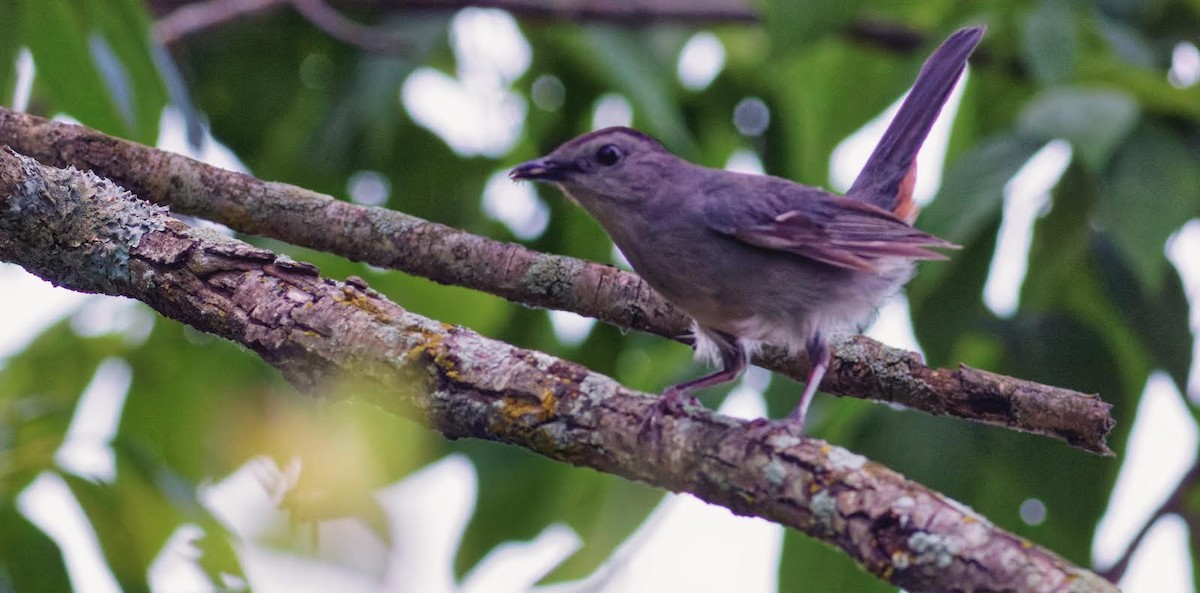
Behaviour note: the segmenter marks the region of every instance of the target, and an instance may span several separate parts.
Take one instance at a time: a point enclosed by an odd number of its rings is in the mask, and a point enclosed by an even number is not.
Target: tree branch
[[[287,184],[266,182],[74,125],[55,122],[0,108],[0,142],[51,166],[72,166],[95,172],[174,211],[219,222],[245,233],[266,236],[378,266],[397,269],[439,282],[481,290],[524,305],[571,311],[612,324],[677,339],[689,333],[687,316],[661,298],[635,275],[609,266],[533,251],[512,243],[504,243],[386,209],[359,206]],[[944,370],[925,366],[917,353],[896,349],[860,336],[836,342],[834,358],[822,388],[832,394],[900,404],[935,415],[948,415],[1060,439],[1083,450],[1111,456],[1105,441],[1114,424],[1109,404],[1095,396],[965,367]],[[808,362],[779,348],[768,348],[754,363],[802,381],[808,374]]]
[[[639,435],[655,397],[632,391],[577,364],[518,348],[407,312],[366,287],[321,278],[315,268],[212,232],[191,228],[95,174],[47,167],[8,150],[0,152],[0,260],[15,262],[43,278],[75,290],[125,296],[144,301],[164,315],[235,342],[257,353],[306,392],[346,376],[383,386],[372,398],[387,410],[417,416],[452,438],[476,437],[528,448],[545,456],[697,496],[741,514],[759,516],[803,531],[843,550],[872,573],[910,591],[1114,592],[1112,584],[1021,538],[1001,530],[973,511],[880,465],[816,439],[746,430],[746,423],[697,407],[663,420],[649,437],[659,445],[648,450]]]
[[[600,22],[636,26],[665,22],[689,23],[756,22],[759,16],[745,0],[695,0],[688,2],[673,0],[623,0],[616,2],[605,0],[337,0],[335,4],[348,9],[371,9],[379,11],[412,10],[456,10],[471,6],[503,9],[515,15],[532,18],[563,20],[574,22]],[[166,17],[197,3],[201,0],[149,0],[148,4],[154,13]],[[206,3],[252,2],[256,0],[202,0]]]
[[[335,39],[373,53],[402,53],[411,51],[411,45],[396,35],[385,30],[360,24],[344,16],[323,0],[205,0],[182,5],[156,22],[154,28],[155,37],[164,44],[172,44],[187,36],[255,14],[284,6],[290,6],[311,24]]]

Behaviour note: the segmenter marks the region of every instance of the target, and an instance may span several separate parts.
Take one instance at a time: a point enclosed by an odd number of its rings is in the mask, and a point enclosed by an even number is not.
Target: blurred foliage
[[[972,366],[1100,394],[1115,405],[1114,449],[1121,453],[1147,376],[1161,367],[1182,387],[1186,382],[1193,342],[1181,280],[1162,252],[1165,239],[1200,212],[1200,86],[1174,86],[1167,76],[1173,49],[1200,31],[1200,4],[1186,0],[1070,2],[1066,0],[890,2],[766,0],[762,25],[713,26],[725,50],[725,66],[709,87],[689,91],[675,76],[680,50],[696,29],[668,24],[628,27],[541,20],[521,23],[533,61],[511,88],[527,100],[522,132],[509,153],[497,158],[463,156],[409,115],[399,100],[401,84],[419,67],[455,73],[450,13],[368,11],[358,14],[406,40],[409,49],[398,55],[372,55],[329,38],[289,10],[240,17],[160,50],[151,39],[152,18],[136,0],[0,0],[0,98],[13,96],[17,51],[27,47],[37,68],[29,110],[48,115],[62,113],[116,136],[154,143],[168,86],[181,82],[211,131],[256,175],[345,197],[353,173],[376,171],[390,184],[389,207],[500,239],[516,240],[509,228],[485,215],[480,197],[490,175],[589,129],[598,97],[616,92],[631,104],[634,123],[693,161],[722,167],[735,149],[752,149],[772,174],[826,187],[832,149],[902,95],[932,48],[957,27],[983,22],[991,28],[975,58],[950,142],[943,187],[918,224],[965,247],[946,263],[926,264],[908,291],[915,329],[931,364]],[[0,590],[63,590],[68,579],[57,547],[17,511],[19,493],[45,471],[61,476],[82,507],[121,586],[146,589],[146,567],[179,524],[204,528],[202,567],[213,580],[241,571],[224,530],[199,501],[197,486],[229,474],[255,455],[305,459],[305,470],[286,503],[301,521],[358,516],[385,535],[371,492],[453,451],[470,456],[479,472],[480,500],[456,559],[460,576],[500,542],[531,538],[552,522],[565,522],[582,535],[584,547],[551,576],[565,580],[590,574],[644,520],[661,493],[611,476],[550,462],[525,451],[481,442],[446,442],[433,432],[354,400],[304,401],[256,356],[168,321],[154,320],[144,336],[122,325],[98,336],[77,330],[70,320],[53,325],[0,368]],[[810,432],[871,457],[969,505],[1004,527],[1088,566],[1094,532],[1112,489],[1119,460],[1094,458],[1046,439],[850,400],[819,399]],[[331,278],[355,274],[413,311],[585,364],[639,389],[654,390],[697,371],[680,345],[598,324],[577,345],[557,339],[547,315],[492,297],[274,242],[249,238],[319,266]],[[1004,185],[1042,146],[1056,137],[1071,142],[1073,158],[1035,227],[1018,311],[999,318],[981,301],[1002,215]],[[59,466],[55,457],[81,394],[105,360],[123,360],[133,374],[116,441],[116,475],[110,480],[80,477]],[[881,591],[889,589],[822,544],[788,531],[779,573],[784,591]],[[595,224],[549,189],[543,196],[552,224],[527,245],[543,251],[611,262],[611,244]],[[772,121],[762,137],[743,137],[732,122],[733,106],[748,96],[766,101]],[[534,80],[552,74],[566,91],[561,104],[547,111],[530,100]],[[800,388],[776,379],[767,391],[774,415],[790,409]],[[912,47],[847,31],[863,23],[919,41]],[[1027,525],[1017,511],[1030,498],[1046,504],[1046,521]],[[359,394],[363,386],[343,385],[330,391]],[[727,389],[704,398],[715,406]]]

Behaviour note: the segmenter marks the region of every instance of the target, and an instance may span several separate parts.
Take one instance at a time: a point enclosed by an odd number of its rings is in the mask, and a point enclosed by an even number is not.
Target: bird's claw
[[[664,424],[665,416],[683,416],[687,414],[687,408],[701,406],[698,399],[685,391],[673,388],[666,389],[661,397],[651,406],[639,432],[640,440],[656,443],[661,441],[661,435]]]
[[[745,425],[743,436],[746,440],[744,454],[749,456],[755,448],[766,448],[773,438],[782,434],[794,437],[802,437],[803,425],[798,423],[790,417],[782,420],[773,420],[766,418],[756,418]]]

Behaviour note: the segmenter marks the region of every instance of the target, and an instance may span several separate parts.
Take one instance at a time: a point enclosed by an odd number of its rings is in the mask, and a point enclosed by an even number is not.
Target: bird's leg
[[[808,341],[807,352],[810,364],[810,370],[800,402],[787,418],[786,423],[796,432],[802,430],[806,417],[807,410],[823,378],[831,359],[831,354],[827,343],[821,335],[817,334]]]
[[[685,406],[696,399],[690,395],[693,391],[733,381],[745,371],[749,363],[749,353],[735,336],[708,330],[704,335],[716,344],[722,366],[719,371],[669,387],[665,390],[650,412],[643,429],[644,433],[652,432],[654,427],[660,426],[664,415],[683,415]]]

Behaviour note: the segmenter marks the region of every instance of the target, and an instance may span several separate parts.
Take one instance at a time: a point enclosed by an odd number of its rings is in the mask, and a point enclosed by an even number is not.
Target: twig
[[[698,407],[643,428],[655,400],[573,363],[499,342],[410,313],[357,282],[349,285],[319,277],[316,268],[215,233],[194,229],[94,174],[48,167],[8,150],[0,153],[0,260],[15,262],[43,278],[75,290],[125,296],[144,301],[166,316],[235,342],[257,353],[300,389],[312,392],[344,377],[380,386],[369,397],[385,409],[421,418],[451,438],[476,437],[521,446],[551,458],[688,493],[743,515],[759,516],[797,529],[843,550],[868,571],[909,591],[1116,592],[1110,583],[1043,548],[1000,529],[963,505],[851,452],[814,439],[746,430],[746,423]]]
[[[1185,516],[1191,529],[1195,529],[1194,518],[1187,512],[1186,503],[1186,498],[1200,479],[1200,459],[1197,459],[1191,468],[1180,480],[1175,489],[1145,522],[1128,545],[1116,562],[1107,569],[1098,573],[1102,577],[1115,584],[1123,577],[1134,554],[1150,530],[1162,517],[1172,514],[1179,514]]]
[[[745,0],[696,0],[685,2],[674,0],[625,0],[618,2],[601,0],[336,0],[339,6],[388,11],[420,9],[425,10],[455,10],[471,6],[502,9],[514,14],[531,18],[565,20],[575,22],[604,22],[632,26],[642,26],[652,23],[670,22],[700,24],[705,23],[740,22],[745,23],[758,21],[758,15]],[[150,0],[149,4],[156,14],[165,15],[199,0]]]
[[[242,17],[285,5],[291,0],[204,0],[198,2],[180,3],[156,22],[154,28],[155,37],[161,42],[169,45],[189,35],[223,24],[234,21]]]
[[[386,209],[359,206],[287,184],[266,182],[81,127],[52,121],[0,108],[0,141],[51,166],[71,166],[94,171],[173,211],[221,222],[241,232],[271,237],[378,266],[397,269],[442,283],[479,289],[524,305],[572,311],[616,325],[676,339],[688,333],[688,319],[634,275],[609,266],[533,251],[516,244],[500,242]],[[949,415],[1061,439],[1083,450],[1109,455],[1105,440],[1114,424],[1109,405],[1098,397],[970,368],[938,369],[924,365],[918,354],[888,347],[862,336],[835,344],[835,358],[822,386],[830,393],[903,405],[937,415]],[[790,357],[779,348],[770,348],[755,363],[802,381],[807,374],[807,360]]]
[[[204,0],[188,4],[182,4],[161,18],[155,25],[154,31],[157,39],[164,44],[173,44],[186,37],[208,29],[232,22],[249,15],[284,6],[291,6],[312,25],[335,39],[373,53],[403,53],[411,50],[411,45],[393,33],[381,28],[362,25],[346,17],[323,0]]]

